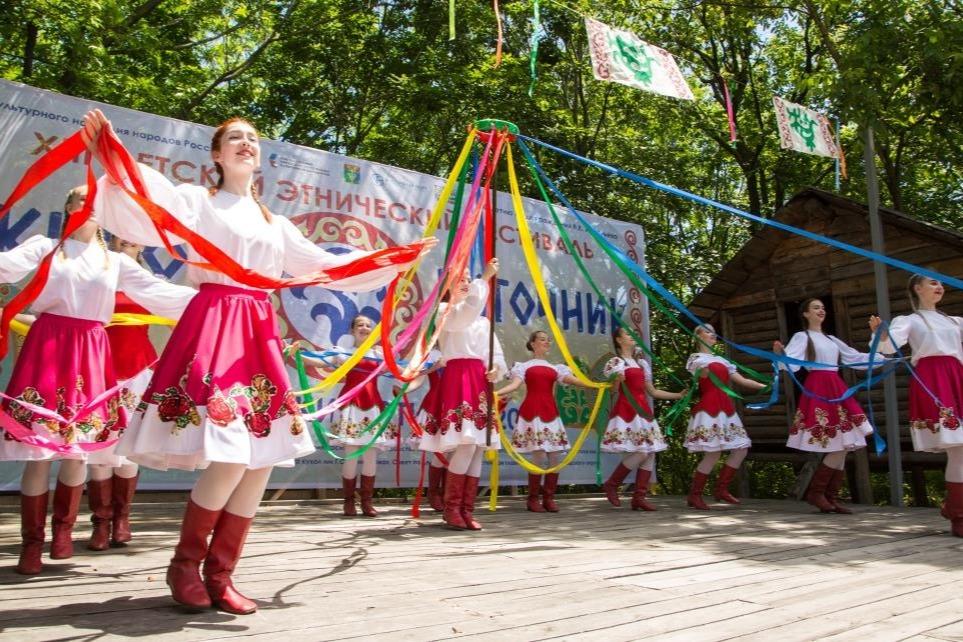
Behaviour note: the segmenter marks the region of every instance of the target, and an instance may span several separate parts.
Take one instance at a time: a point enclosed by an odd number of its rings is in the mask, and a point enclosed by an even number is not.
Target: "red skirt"
[[[873,427],[869,424],[865,412],[852,396],[839,403],[829,403],[804,392],[800,397],[798,407],[786,446],[799,450],[811,452],[832,452],[858,449],[866,446],[865,437],[873,433]],[[805,390],[827,399],[834,399],[843,395],[848,388],[836,371],[812,370],[805,380]]]
[[[27,335],[6,389],[7,395],[58,413],[63,418],[70,420],[89,402],[116,384],[108,338],[101,322],[45,313],[39,316]],[[50,441],[59,444],[101,442],[116,438],[126,425],[126,413],[119,405],[118,395],[113,395],[78,422],[62,423],[40,417],[15,402],[3,401],[2,408],[15,420]],[[0,443],[0,460],[33,461],[65,458],[86,459],[84,454],[58,454],[53,451],[21,443],[4,431],[4,438]]]
[[[448,452],[461,445],[474,445],[495,449],[500,448],[497,426],[493,418],[490,444],[486,444],[488,410],[489,402],[484,363],[478,359],[455,359],[447,362],[442,376],[437,406],[437,420],[433,425],[425,426],[425,433],[420,441],[419,449],[431,452]]]
[[[152,381],[145,392],[137,415],[116,450],[136,462],[158,469],[176,468],[189,470],[204,467],[211,461],[245,464],[248,468],[262,468],[278,464],[293,465],[293,459],[315,451],[291,389],[282,357],[282,348],[275,313],[267,292],[205,282],[188,305],[158,361]]]
[[[922,451],[939,452],[952,447],[963,446],[963,430],[960,426],[959,414],[963,407],[963,365],[953,356],[933,356],[921,358],[915,367],[916,375],[940,402],[939,406],[915,377],[910,379],[909,390],[909,415],[912,438],[915,450]]]

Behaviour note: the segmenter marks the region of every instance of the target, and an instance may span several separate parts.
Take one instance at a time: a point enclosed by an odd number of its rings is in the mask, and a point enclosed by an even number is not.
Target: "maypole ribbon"
[[[730,135],[730,142],[732,143],[736,142],[737,138],[736,124],[732,100],[727,82],[724,75],[720,73],[720,78],[724,96],[725,108],[727,116]]]
[[[963,280],[897,259],[868,250],[812,232],[741,210],[735,207],[702,197],[619,168],[578,155],[545,142],[520,134],[518,138],[526,140],[569,158],[597,168],[603,171],[687,200],[727,212],[762,225],[800,236],[904,271],[918,274],[947,283],[958,289],[963,289]]]
[[[528,92],[529,97],[533,96],[537,80],[537,60],[539,44],[541,39],[544,35],[544,28],[541,23],[540,14],[540,0],[533,0],[532,34],[530,38],[530,58],[529,63],[531,80]]]

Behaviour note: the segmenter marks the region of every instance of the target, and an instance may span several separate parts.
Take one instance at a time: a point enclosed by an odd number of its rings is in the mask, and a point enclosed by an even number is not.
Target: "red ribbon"
[[[730,142],[735,142],[737,139],[737,133],[733,107],[729,90],[727,83],[724,77],[720,76],[725,101],[725,105],[730,133]]]
[[[405,265],[414,261],[420,253],[425,241],[417,241],[406,246],[382,249],[343,265],[315,272],[305,276],[292,278],[275,278],[263,275],[241,265],[213,243],[187,227],[164,208],[151,201],[136,164],[113,130],[108,129],[103,132],[98,141],[101,160],[104,164],[107,175],[116,183],[141,207],[151,220],[166,249],[175,259],[196,267],[219,272],[248,287],[267,290],[314,285],[323,285],[373,271],[383,267]],[[187,242],[206,262],[183,260],[174,250],[167,233],[171,233]],[[128,189],[128,183],[134,190]]]

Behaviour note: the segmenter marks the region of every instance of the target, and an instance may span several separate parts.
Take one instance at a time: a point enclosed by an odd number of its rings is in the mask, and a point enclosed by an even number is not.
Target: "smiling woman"
[[[266,291],[254,289],[220,272],[198,265],[204,258],[193,245],[188,249],[188,277],[200,290],[175,329],[161,357],[130,430],[117,450],[132,460],[154,468],[205,469],[191,493],[175,553],[166,575],[175,601],[197,610],[215,605],[234,614],[254,613],[257,604],[234,589],[231,579],[273,465],[293,465],[293,459],[315,451],[288,382],[275,312]],[[142,165],[138,170],[151,200],[199,238],[212,244],[243,268],[277,281],[285,272],[296,277],[344,266],[359,266],[350,276],[325,283],[330,290],[363,291],[381,287],[410,265],[413,249],[404,247],[381,252],[375,266],[362,269],[358,263],[373,253],[356,251],[334,255],[310,242],[286,217],[274,216],[257,199],[252,176],[261,163],[258,131],[245,119],[231,118],[217,127],[210,146],[219,179],[213,190],[191,185],[173,186],[164,176]],[[157,247],[162,241],[155,226],[121,186],[104,176],[97,206],[103,224],[113,233],[140,244]],[[96,109],[85,117],[85,137],[90,149],[106,167],[115,167],[116,158],[103,158],[98,140],[103,132],[115,139],[106,118]],[[434,244],[423,242],[423,252]],[[204,562],[204,580],[198,573]]]

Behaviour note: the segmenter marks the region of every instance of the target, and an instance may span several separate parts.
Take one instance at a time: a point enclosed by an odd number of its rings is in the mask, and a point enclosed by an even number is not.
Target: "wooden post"
[[[895,376],[885,378],[884,386],[885,422],[889,470],[890,502],[893,506],[903,507],[903,476],[897,395]],[[885,250],[882,225],[879,216],[879,192],[875,164],[873,127],[867,126],[864,131],[864,159],[866,174],[868,209],[872,251],[882,255]],[[874,261],[875,283],[878,315],[883,319],[889,321],[891,317],[887,271],[886,265]]]

